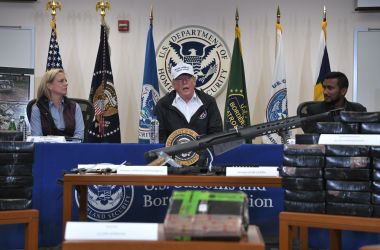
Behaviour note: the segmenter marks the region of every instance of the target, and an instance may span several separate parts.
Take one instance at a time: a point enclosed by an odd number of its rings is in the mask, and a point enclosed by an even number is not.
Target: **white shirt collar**
[[[186,104],[186,102],[176,91],[176,94],[174,102],[181,101],[185,102]],[[200,100],[195,91],[194,92],[194,93],[190,100],[189,101],[189,102],[194,101]]]
[[[185,102],[176,92],[176,96],[171,104],[175,107],[183,114],[188,122],[190,122],[191,118],[196,112],[203,104],[203,103],[194,91],[194,94],[191,99],[187,102]]]

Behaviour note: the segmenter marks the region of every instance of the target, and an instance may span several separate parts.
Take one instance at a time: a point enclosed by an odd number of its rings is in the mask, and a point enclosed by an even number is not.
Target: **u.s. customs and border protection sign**
[[[187,143],[187,142],[196,140],[196,139],[198,135],[194,130],[187,128],[182,128],[176,130],[169,135],[167,139],[166,144],[165,146],[168,147],[179,144]],[[189,151],[189,152],[180,153],[175,155],[175,161],[179,163],[180,165],[185,166],[189,166],[195,163],[199,160],[199,154],[193,151]]]
[[[187,63],[192,65],[197,79],[196,83],[196,87],[201,89],[208,94],[215,97],[220,94],[227,83],[230,67],[231,56],[226,44],[220,36],[211,30],[207,28],[199,26],[184,26],[173,31],[166,36],[161,42],[158,48],[156,57],[158,74],[158,78],[163,90],[166,92],[173,90],[171,83],[171,76],[170,72],[171,68],[181,62]]]

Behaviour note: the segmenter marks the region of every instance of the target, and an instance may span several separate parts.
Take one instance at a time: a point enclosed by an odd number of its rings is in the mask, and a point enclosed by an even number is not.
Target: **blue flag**
[[[149,127],[152,117],[154,108],[159,98],[159,90],[156,61],[154,41],[153,40],[153,26],[151,23],[150,25],[147,38],[145,60],[143,82],[141,96],[141,105],[139,121],[139,133],[138,135],[139,139],[139,143],[149,143],[150,136],[149,131]]]

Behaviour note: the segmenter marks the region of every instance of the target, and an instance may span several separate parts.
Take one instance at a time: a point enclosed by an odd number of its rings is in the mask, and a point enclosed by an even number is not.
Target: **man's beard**
[[[324,101],[329,105],[334,106],[339,102],[340,98],[337,98],[333,100],[331,98],[330,101],[326,102],[328,101]]]

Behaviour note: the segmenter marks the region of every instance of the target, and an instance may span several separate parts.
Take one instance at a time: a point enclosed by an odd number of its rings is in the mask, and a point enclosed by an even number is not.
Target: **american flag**
[[[95,115],[99,115],[103,113],[104,109],[104,101],[102,100],[96,100],[98,101],[94,102]]]
[[[46,71],[56,68],[63,68],[62,62],[59,50],[59,46],[58,44],[56,32],[54,28],[53,28],[51,32],[51,35],[49,47],[47,60]]]

